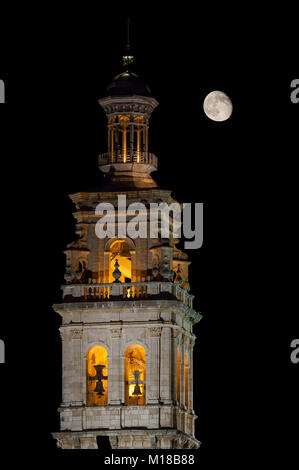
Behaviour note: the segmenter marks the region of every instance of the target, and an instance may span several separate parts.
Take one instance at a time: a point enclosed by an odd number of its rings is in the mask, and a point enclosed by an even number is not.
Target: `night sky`
[[[196,437],[203,443],[199,456],[206,469],[220,461],[239,469],[238,449],[246,460],[260,449],[280,445],[290,457],[298,436],[291,428],[298,419],[298,388],[294,383],[299,369],[289,361],[291,339],[299,337],[296,292],[298,249],[297,206],[298,192],[298,124],[299,106],[290,102],[290,82],[299,75],[295,36],[296,14],[272,10],[264,12],[250,4],[232,10],[198,5],[199,9],[172,6],[167,13],[149,3],[139,12],[94,9],[81,5],[65,11],[50,8],[31,15],[26,5],[26,22],[19,10],[18,21],[9,16],[1,35],[3,52],[0,64],[0,77],[6,84],[6,104],[0,107],[2,181],[2,238],[3,301],[0,336],[6,343],[6,364],[0,368],[1,402],[8,412],[1,414],[1,445],[16,443],[25,456],[34,457],[36,446],[50,456],[59,455],[50,432],[59,430],[58,408],[61,398],[60,319],[50,306],[59,300],[65,265],[63,251],[74,238],[73,206],[67,194],[96,187],[102,178],[97,166],[97,155],[106,151],[106,116],[97,102],[114,76],[122,71],[121,57],[124,50],[126,13],[131,15],[135,71],[145,78],[159,103],[150,120],[150,150],[159,157],[159,171],[152,175],[162,189],[171,189],[176,199],[182,202],[204,202],[204,243],[202,248],[187,252],[192,262],[190,276],[191,292],[196,296],[195,307],[204,317],[194,330],[197,337],[194,364],[194,407],[198,415]],[[221,123],[211,121],[204,114],[202,105],[205,97],[211,90],[221,90],[231,98],[234,112],[228,121]]]

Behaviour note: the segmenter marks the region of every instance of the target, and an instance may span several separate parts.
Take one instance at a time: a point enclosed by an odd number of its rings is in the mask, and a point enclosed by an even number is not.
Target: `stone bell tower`
[[[52,434],[62,449],[94,449],[100,446],[101,436],[109,436],[112,449],[139,448],[149,449],[196,448],[200,445],[194,435],[194,422],[196,418],[193,408],[193,349],[195,337],[191,330],[201,317],[192,307],[193,297],[189,292],[187,255],[176,247],[178,240],[171,235],[163,239],[159,231],[157,238],[131,238],[122,234],[131,217],[125,215],[114,236],[101,238],[96,235],[96,224],[102,216],[97,214],[96,207],[101,202],[110,203],[117,211],[119,195],[126,196],[126,203],[143,202],[149,218],[150,203],[174,203],[170,190],[159,189],[150,174],[157,169],[157,157],[148,151],[149,117],[158,104],[144,80],[131,70],[132,57],[128,52],[123,58],[125,69],[108,85],[106,96],[99,101],[108,118],[108,151],[99,156],[99,169],[106,174],[103,184],[93,191],[78,192],[70,196],[76,208],[75,212],[77,240],[68,245],[66,251],[66,271],[62,303],[52,306],[62,317],[61,333],[63,362],[62,379],[62,402],[59,408],[61,431]]]

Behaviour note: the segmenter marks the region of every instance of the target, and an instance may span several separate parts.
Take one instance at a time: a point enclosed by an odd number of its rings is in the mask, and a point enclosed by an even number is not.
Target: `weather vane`
[[[128,16],[127,21],[127,36],[126,47],[126,51],[125,55],[122,56],[123,64],[126,68],[127,67],[134,62],[134,57],[131,52],[130,37],[130,19]]]

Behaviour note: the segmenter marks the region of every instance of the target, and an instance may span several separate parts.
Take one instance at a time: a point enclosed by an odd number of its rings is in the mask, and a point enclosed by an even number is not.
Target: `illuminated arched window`
[[[185,405],[188,409],[188,402],[189,384],[189,367],[188,356],[189,355],[185,354]]]
[[[178,347],[177,350],[177,401],[180,402],[181,379],[181,364],[180,351]]]
[[[145,394],[146,386],[145,388],[146,374],[146,365],[145,350],[142,346],[137,344],[133,344],[128,347],[125,353],[125,405],[145,405]]]
[[[137,116],[134,118],[135,126],[135,133],[134,140],[137,156],[137,161],[139,164],[140,160],[141,151],[145,150],[144,142],[145,144],[146,135],[144,134],[145,130],[145,128],[143,124],[143,117],[141,116]]]
[[[119,131],[122,135],[122,141],[121,146],[122,152],[120,156],[119,157],[120,161],[125,163],[127,160],[127,136],[129,129],[129,123],[130,119],[129,116],[126,116],[120,115],[119,118],[120,127],[119,125]]]
[[[87,406],[102,405],[107,405],[108,401],[108,367],[107,352],[105,348],[97,345],[91,348],[90,348],[87,354],[87,384],[86,388],[87,392]]]
[[[119,265],[119,269],[121,273],[121,277],[119,279],[120,282],[131,282],[131,257],[130,248],[128,242],[121,240],[117,240],[113,242],[110,248],[110,259],[109,280],[109,284],[115,281],[114,276],[113,278],[113,273],[115,269],[115,263],[117,259]]]

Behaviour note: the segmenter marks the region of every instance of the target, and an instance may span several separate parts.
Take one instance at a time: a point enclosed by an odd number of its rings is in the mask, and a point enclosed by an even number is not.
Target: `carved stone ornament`
[[[173,338],[177,338],[179,331],[177,328],[173,328],[172,331],[172,336]]]
[[[150,336],[153,337],[159,337],[161,336],[161,332],[162,328],[160,327],[153,327],[149,329]]]
[[[73,330],[71,333],[71,338],[74,339],[82,339],[83,334],[83,330],[79,330],[79,329],[77,330]]]
[[[120,328],[113,328],[109,331],[111,331],[112,338],[120,338],[122,334],[122,329]]]

